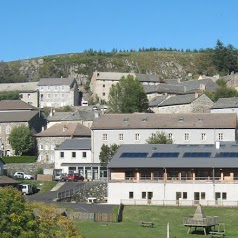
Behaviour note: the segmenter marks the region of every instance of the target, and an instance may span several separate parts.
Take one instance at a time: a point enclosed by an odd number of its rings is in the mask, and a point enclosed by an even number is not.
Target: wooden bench
[[[210,232],[210,237],[212,238],[219,237],[217,238],[222,238],[226,235],[225,234],[224,232],[217,232],[219,231],[215,232],[217,231],[214,231]]]
[[[141,224],[142,227],[149,227],[153,228],[154,227],[154,223],[152,222],[148,222],[142,221]]]
[[[97,198],[95,197],[88,197],[87,199],[87,203],[90,204],[92,204],[96,202]]]

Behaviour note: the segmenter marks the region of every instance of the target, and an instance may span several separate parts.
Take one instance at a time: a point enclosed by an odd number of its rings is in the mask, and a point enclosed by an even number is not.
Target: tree
[[[113,144],[109,146],[104,144],[103,144],[101,148],[101,151],[99,155],[99,158],[101,165],[105,167],[110,161],[114,155],[117,151],[119,147],[119,145]]]
[[[33,150],[33,138],[30,130],[27,126],[23,125],[19,125],[21,126],[15,127],[13,128],[9,136],[9,141],[12,147],[15,151],[15,154],[18,155],[23,155],[27,154]]]
[[[156,134],[153,134],[145,141],[149,144],[172,144],[173,142],[173,140],[167,137],[167,135],[163,132],[156,132]]]
[[[25,197],[16,188],[8,187],[0,187],[0,238],[13,238],[11,237],[23,238],[84,238],[78,232],[74,226],[71,220],[64,216],[62,216],[60,212],[57,208],[53,206],[40,203],[27,203]]]
[[[117,84],[112,86],[109,93],[109,100],[108,104],[109,106],[109,110],[113,113],[126,113],[141,112],[145,112],[148,108],[148,101],[147,96],[142,85],[141,84],[137,79],[130,75],[128,75],[125,79],[124,75]]]
[[[37,237],[37,233],[38,225],[35,219],[33,212],[27,205],[25,199],[17,189],[10,187],[0,187],[0,198],[1,196],[0,203],[0,237],[5,238],[17,237],[22,238],[26,237],[29,238],[33,238]]]

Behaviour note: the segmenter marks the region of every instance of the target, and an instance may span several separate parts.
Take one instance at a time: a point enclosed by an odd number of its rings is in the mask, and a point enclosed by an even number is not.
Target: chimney
[[[220,141],[216,141],[215,144],[216,145],[216,149],[220,149]]]

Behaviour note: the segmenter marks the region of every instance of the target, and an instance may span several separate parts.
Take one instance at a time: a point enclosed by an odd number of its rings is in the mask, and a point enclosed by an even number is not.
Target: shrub
[[[32,163],[36,162],[36,156],[11,156],[7,157],[3,157],[2,159],[4,162],[5,163]]]

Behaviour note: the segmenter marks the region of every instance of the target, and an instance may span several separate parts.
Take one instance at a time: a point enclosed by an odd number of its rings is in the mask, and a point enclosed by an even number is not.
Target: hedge
[[[32,163],[36,162],[36,156],[5,156],[7,157],[3,157],[2,159],[4,162],[5,163]]]

